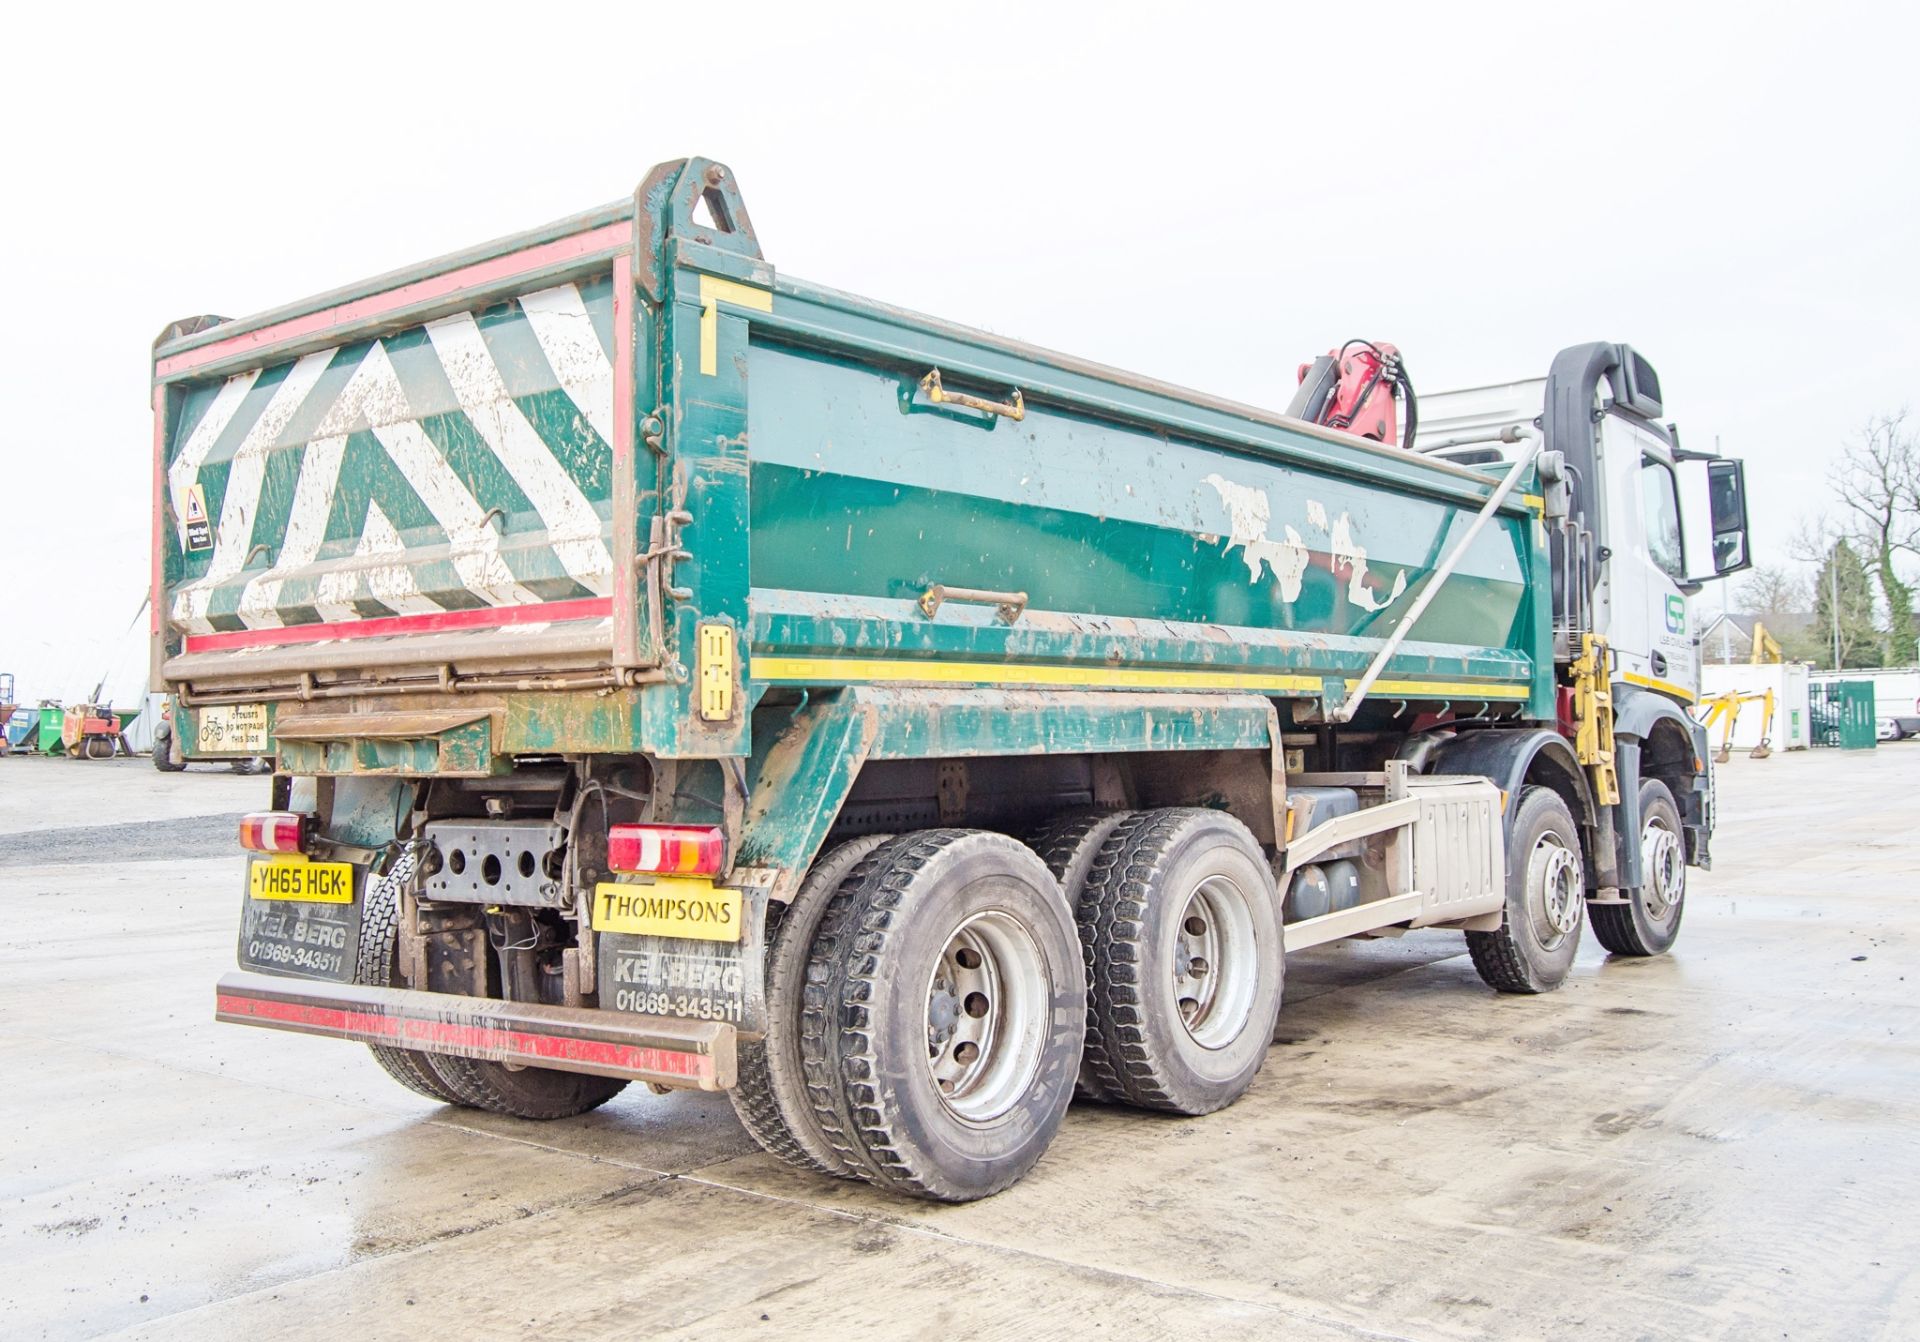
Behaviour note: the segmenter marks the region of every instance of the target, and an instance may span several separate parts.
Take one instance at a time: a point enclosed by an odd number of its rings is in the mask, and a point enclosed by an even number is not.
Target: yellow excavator
[[[1730,760],[1734,731],[1743,703],[1763,702],[1763,719],[1759,743],[1750,751],[1750,759],[1761,760],[1771,756],[1770,739],[1776,707],[1774,692],[1770,689],[1757,692],[1731,690],[1702,698],[1696,710],[1705,710],[1700,720],[1710,734],[1714,723],[1721,720],[1725,724],[1720,745],[1714,755],[1715,763],[1725,764]],[[1783,648],[1761,621],[1756,621],[1753,628],[1750,665],[1780,664],[1784,659]]]

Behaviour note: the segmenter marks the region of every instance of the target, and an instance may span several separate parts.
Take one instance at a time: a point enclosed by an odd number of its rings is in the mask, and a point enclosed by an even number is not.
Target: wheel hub
[[[1685,868],[1683,847],[1678,836],[1661,819],[1651,818],[1644,825],[1642,834],[1643,886],[1643,902],[1646,914],[1656,922],[1665,922],[1684,893]]]
[[[1239,1036],[1250,1013],[1258,979],[1258,957],[1251,914],[1242,890],[1224,877],[1214,876],[1203,881],[1190,893],[1175,928],[1171,968],[1173,999],[1182,1024],[1197,1043],[1208,1048],[1222,1048]]]
[[[1530,911],[1536,918],[1536,936],[1545,949],[1552,950],[1578,928],[1584,907],[1583,881],[1577,856],[1555,833],[1540,836],[1529,858],[1527,878]]]
[[[986,1122],[1010,1110],[1024,1093],[1040,1061],[1050,1000],[1049,981],[1039,947],[1028,930],[1008,914],[988,911],[969,918],[951,935],[930,976],[926,1012],[929,1069],[940,1097],[960,1117],[976,1122]]]

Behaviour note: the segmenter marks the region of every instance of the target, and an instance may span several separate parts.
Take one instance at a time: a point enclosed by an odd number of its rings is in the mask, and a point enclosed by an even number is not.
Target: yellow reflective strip
[[[1535,494],[1523,494],[1520,499],[1524,505],[1537,512],[1544,512],[1544,496]]]
[[[700,372],[710,377],[717,374],[717,304],[721,302],[762,312],[772,312],[772,294],[768,291],[703,273],[700,277],[699,297],[702,307],[700,319]]]
[[[1441,681],[1377,680],[1371,688],[1370,694],[1375,696],[1430,697],[1498,699],[1525,699],[1529,693],[1527,687],[1510,685],[1485,685],[1470,683]],[[1350,691],[1358,686],[1358,680],[1349,680],[1346,685]]]
[[[1018,664],[887,659],[778,657],[764,655],[754,658],[752,676],[758,680],[820,684],[874,681],[974,684],[1040,684],[1108,688],[1233,689],[1320,692],[1323,682],[1314,676],[1241,672],[1164,671],[1126,668],[1022,665]],[[1515,699],[1527,697],[1527,689],[1517,686],[1472,685],[1436,681],[1380,681],[1373,687],[1376,694]]]
[[[1698,696],[1686,688],[1674,683],[1632,673],[1622,673],[1621,679],[1631,684],[1664,693],[1681,699],[1690,704],[1699,702]]]
[[[754,679],[810,682],[897,681],[952,683],[990,683],[1047,684],[1125,688],[1183,688],[1319,690],[1321,681],[1309,676],[1224,672],[1151,671],[1125,668],[1023,665],[1019,664],[847,658],[796,658],[760,656],[752,661]]]

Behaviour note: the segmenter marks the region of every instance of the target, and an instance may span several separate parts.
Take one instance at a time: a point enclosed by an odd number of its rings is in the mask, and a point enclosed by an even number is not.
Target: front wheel
[[[820,1132],[852,1170],[882,1188],[938,1201],[965,1202],[999,1192],[1027,1173],[1049,1145],[1071,1100],[1080,1057],[1086,1007],[1085,977],[1072,915],[1053,875],[1031,850],[1002,834],[938,828],[904,836],[879,847],[835,894],[811,943],[799,1041],[806,1088]]]
[[[1558,988],[1571,970],[1584,922],[1585,886],[1579,832],[1565,802],[1549,788],[1530,786],[1520,791],[1507,838],[1507,892],[1502,925],[1497,931],[1465,933],[1474,967],[1488,985],[1503,993],[1538,994]]]
[[[1683,911],[1686,880],[1685,846],[1678,809],[1668,785],[1656,780],[1646,780],[1640,790],[1642,884],[1625,904],[1598,904],[1591,909],[1594,934],[1609,951],[1625,956],[1648,957],[1667,952],[1678,938]]]

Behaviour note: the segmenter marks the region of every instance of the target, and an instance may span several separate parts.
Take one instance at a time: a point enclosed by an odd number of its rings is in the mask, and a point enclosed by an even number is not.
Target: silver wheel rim
[[[1175,1006],[1184,1028],[1197,1044],[1209,1050],[1224,1048],[1240,1037],[1248,1020],[1256,993],[1259,961],[1251,910],[1242,888],[1222,875],[1204,878],[1187,898],[1176,927],[1171,970]]]
[[[949,1109],[968,1122],[986,1123],[1010,1111],[1030,1087],[1043,1054],[1051,997],[1044,958],[1033,935],[1012,914],[988,910],[971,916],[953,932],[931,972],[927,995],[928,1064],[936,1091]]]
[[[1655,923],[1664,923],[1671,917],[1684,895],[1685,875],[1684,853],[1680,839],[1663,818],[1651,817],[1644,824],[1641,841],[1644,878],[1642,901],[1646,915]]]
[[[1556,831],[1548,830],[1537,839],[1528,859],[1526,893],[1529,919],[1534,939],[1546,952],[1556,950],[1578,929],[1584,908],[1584,885],[1577,855]]]

